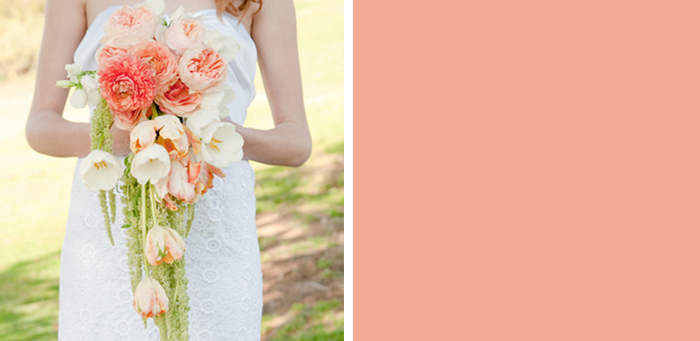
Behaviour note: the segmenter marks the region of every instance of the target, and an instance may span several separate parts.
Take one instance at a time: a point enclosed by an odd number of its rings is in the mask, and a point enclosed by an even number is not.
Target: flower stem
[[[147,213],[146,198],[146,184],[143,184],[141,193],[142,205],[141,220],[143,247],[144,252],[143,256],[144,262],[144,271],[146,275],[146,278],[150,277],[149,274],[149,264],[146,258],[145,252],[146,242],[146,217]]]
[[[151,207],[152,214],[153,220],[153,225],[154,227],[157,223],[158,224],[156,212],[155,197],[155,185],[151,185],[150,195]]]

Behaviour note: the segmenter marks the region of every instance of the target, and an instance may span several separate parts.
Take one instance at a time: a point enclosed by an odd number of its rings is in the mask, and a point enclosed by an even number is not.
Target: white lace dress
[[[260,257],[255,222],[254,174],[248,162],[242,160],[224,169],[225,179],[216,178],[213,188],[197,204],[195,221],[186,243],[186,270],[189,281],[188,293],[190,298],[189,331],[191,340],[259,340],[262,309],[262,279]],[[67,227],[61,257],[58,337],[61,341],[158,340],[158,332],[151,318],[148,323],[148,329],[144,329],[142,320],[132,307],[132,298],[127,263],[124,231],[120,228],[123,218],[119,201],[117,221],[112,228],[115,246],[110,245],[105,229],[97,194],[89,192],[78,176],[79,158],[75,169]],[[246,111],[255,94],[254,81],[257,53],[253,40],[233,16],[226,13],[220,22],[214,9],[194,13],[205,15],[204,24],[236,38],[242,47],[240,53],[230,64],[228,81],[236,93],[236,99],[230,106],[232,120],[242,125],[246,117]],[[75,60],[87,70],[96,69],[94,55],[103,32],[103,22],[119,7],[111,7],[99,15],[89,29],[75,53]]]

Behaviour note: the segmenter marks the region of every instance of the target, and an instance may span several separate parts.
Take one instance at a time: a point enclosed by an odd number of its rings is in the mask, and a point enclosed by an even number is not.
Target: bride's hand
[[[130,132],[120,129],[113,125],[110,130],[113,136],[113,154],[116,156],[127,156],[130,152]]]

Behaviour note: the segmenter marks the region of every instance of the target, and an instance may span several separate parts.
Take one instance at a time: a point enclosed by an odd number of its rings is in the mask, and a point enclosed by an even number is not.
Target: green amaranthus
[[[140,185],[130,172],[134,156],[130,154],[124,161],[125,169],[120,188],[124,220],[122,227],[127,229],[126,244],[132,293],[144,277],[152,277],[161,284],[169,301],[168,311],[154,318],[156,325],[159,329],[161,340],[188,340],[188,323],[189,301],[187,294],[188,279],[185,275],[185,256],[171,264],[163,263],[153,266],[147,262],[144,254],[145,238],[149,230],[158,224],[172,228],[182,236],[186,236],[191,226],[194,215],[194,204],[187,205],[175,199],[178,210],[170,210],[160,201],[156,199],[155,189],[152,184]],[[113,123],[112,113],[103,98],[93,112],[91,124],[91,150],[99,149],[112,153],[113,139],[110,129]],[[116,220],[116,193],[112,190],[99,192],[100,203],[103,213],[106,230],[110,242],[114,245],[110,224]],[[152,119],[159,113],[154,111]]]

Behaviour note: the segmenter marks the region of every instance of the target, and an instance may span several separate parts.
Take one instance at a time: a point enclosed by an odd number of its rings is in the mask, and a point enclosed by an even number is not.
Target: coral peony
[[[172,54],[166,46],[159,42],[153,41],[148,41],[136,45],[129,51],[135,55],[135,56],[144,60],[155,70],[155,76],[157,84],[156,94],[162,94],[168,90],[170,86],[174,84],[177,80],[177,66],[178,64],[176,56]]]
[[[105,64],[101,65],[98,71],[98,78],[102,95],[108,103],[111,110],[115,112],[125,113],[148,108],[151,104],[155,96],[156,88],[155,72],[151,66],[145,61],[140,59],[129,53],[116,56],[107,60]]]
[[[222,85],[226,80],[228,70],[228,66],[219,53],[210,48],[192,49],[185,51],[179,62],[179,73],[182,80],[190,89],[202,91]]]
[[[195,91],[191,91],[189,87],[179,80],[178,80],[164,93],[155,97],[155,101],[163,112],[183,117],[186,117],[198,107],[202,100],[202,94]]]

